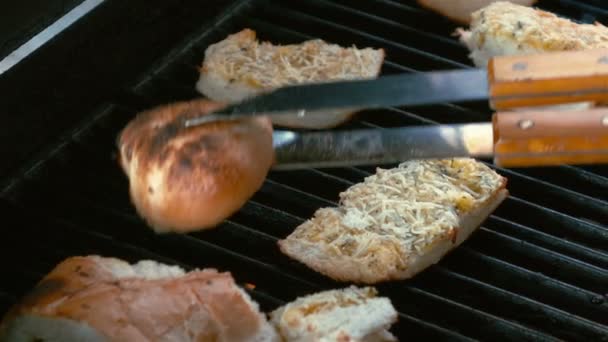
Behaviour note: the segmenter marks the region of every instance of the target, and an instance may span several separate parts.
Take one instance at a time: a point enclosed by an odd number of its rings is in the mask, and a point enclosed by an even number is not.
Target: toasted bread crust
[[[369,177],[365,182],[356,184],[341,194],[342,200],[339,208],[321,208],[311,218],[299,226],[286,238],[277,242],[282,253],[335,280],[369,284],[393,280],[407,279],[440,260],[449,251],[462,243],[507,196],[506,179],[480,163],[467,159],[457,159],[463,164],[446,173],[445,177],[451,179],[452,189],[446,191],[448,183],[432,186],[429,181],[414,180],[426,172],[438,172],[446,161],[428,161],[418,173],[406,171],[399,175],[399,170],[393,169],[395,177],[406,177],[396,183],[387,183],[393,174],[383,178],[376,175]],[[476,173],[478,178],[467,180],[467,176],[459,175],[458,169]],[[475,179],[488,183],[475,189]],[[407,179],[417,182],[419,186],[408,183]],[[401,165],[412,165],[418,161],[412,161]],[[451,194],[442,197],[441,191]],[[386,195],[395,190],[395,195]]]
[[[368,79],[377,77],[381,69],[385,53],[383,49],[363,48],[365,49],[346,48],[317,39],[305,41],[299,44],[281,45],[274,45],[268,42],[258,42],[255,31],[249,29],[245,29],[230,35],[225,39],[209,46],[205,52],[205,57],[200,70],[200,75],[196,85],[198,91],[212,100],[233,103],[278,88],[290,85],[352,79]],[[354,111],[342,111],[335,115],[319,115],[317,120],[305,121],[289,118],[275,118],[273,124],[282,126],[308,128],[325,128],[334,126],[349,119]]]
[[[274,160],[272,141],[272,125],[270,120],[262,117],[236,122],[214,122],[186,129],[182,124],[186,119],[206,114],[223,106],[223,104],[204,100],[192,100],[159,107],[142,113],[129,123],[121,133],[118,142],[121,166],[129,179],[131,200],[140,214],[156,232],[184,232],[212,228],[240,208],[262,184]]]
[[[471,25],[469,30],[457,30],[460,40],[472,51],[470,56],[476,66],[485,67],[490,58],[496,56],[539,53],[557,51],[569,51],[608,47],[608,28],[598,23],[592,24],[578,24],[549,12],[504,1],[499,1],[485,7],[473,13]]]
[[[157,276],[153,277],[122,275],[116,272],[116,266],[127,268],[131,266],[118,259],[89,256],[68,258],[58,265],[40,282],[36,288],[8,313],[3,322],[2,331],[10,336],[20,329],[18,317],[41,317],[51,326],[53,318],[66,319],[93,328],[97,335],[113,341],[196,341],[205,340],[228,341],[250,341],[261,332],[272,331],[267,329],[268,323],[257,307],[244,292],[237,287],[229,273],[221,273],[214,269],[209,269],[176,275]],[[267,341],[277,340],[270,335]]]

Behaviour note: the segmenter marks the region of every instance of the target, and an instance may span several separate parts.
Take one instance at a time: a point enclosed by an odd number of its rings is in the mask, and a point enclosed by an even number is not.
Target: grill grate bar
[[[579,9],[579,10],[584,11],[588,13],[590,12],[599,15],[608,15],[608,9],[599,6],[606,4],[600,4],[597,0],[597,5],[591,5],[587,3],[587,4],[582,1],[578,0],[560,0],[559,3],[563,6],[567,6]],[[587,0],[588,3],[592,1]]]
[[[524,296],[558,309],[567,310],[581,317],[600,323],[605,317],[608,306],[600,300],[603,295],[582,289],[547,276],[538,272],[534,272],[492,256],[485,255],[466,245],[452,253],[452,257],[444,263],[444,267],[484,283],[512,292],[516,295]],[[542,287],[530,286],[530,284],[542,284]],[[499,272],[487,272],[487,270],[502,270]],[[596,301],[600,304],[592,304]]]
[[[492,335],[496,330],[500,331],[501,338],[511,339],[515,341],[527,340],[531,339],[536,341],[541,340],[556,340],[548,335],[531,329],[521,325],[487,313],[469,306],[426,291],[416,287],[403,286],[400,290],[410,292],[415,298],[422,297],[426,297],[439,303],[450,303],[445,307],[441,308],[443,316],[439,318],[425,312],[427,320],[435,320],[439,319],[443,321],[442,323],[454,330],[459,331],[464,328],[459,324],[461,320],[462,315],[472,316],[479,323],[473,330],[465,332],[469,335],[482,339],[485,334]],[[400,306],[403,301],[395,301],[394,306]],[[415,304],[411,309],[418,310],[419,306]],[[487,331],[490,329],[495,331]]]
[[[500,216],[510,216],[517,215],[517,222],[523,224],[532,225],[547,232],[554,231],[566,235],[571,235],[573,239],[579,240],[585,244],[601,250],[606,250],[606,242],[608,239],[608,231],[598,223],[594,223],[590,221],[571,216],[531,202],[519,197],[511,195],[495,213]],[[521,215],[528,211],[534,212],[534,216]],[[512,213],[512,215],[505,215],[506,212]],[[563,230],[562,227],[567,227],[567,230]]]
[[[583,178],[588,182],[593,182],[595,187],[596,186],[600,187],[604,189],[608,189],[608,174],[604,175],[600,175],[600,174],[588,171],[584,169],[574,167],[566,164],[563,168],[567,170],[574,176],[579,174]]]
[[[599,172],[595,173],[587,170],[583,167],[576,167],[568,165],[563,165],[558,168],[552,168],[544,167],[520,169],[514,168],[510,170],[519,173],[523,173],[536,179],[540,179],[548,183],[558,184],[562,187],[579,193],[583,193],[588,196],[605,201],[605,194],[608,193],[608,177],[603,176]],[[580,183],[587,184],[583,189],[580,185]]]
[[[425,30],[432,29],[436,30],[438,26],[442,28],[452,28],[455,24],[442,16],[438,16],[421,7],[412,1],[406,3],[389,0],[371,0],[361,3],[357,3],[358,7],[363,11],[376,13],[384,18],[388,18],[392,20],[398,22],[402,21],[406,18],[423,18],[420,20],[415,21],[417,25],[421,25]],[[338,0],[339,3],[348,5],[350,3],[344,0]]]
[[[605,292],[605,285],[608,284],[608,270],[602,269],[575,259],[541,247],[526,241],[522,241],[484,227],[480,227],[478,233],[470,239],[471,245],[484,254],[492,256],[501,256],[513,263],[524,265],[527,269],[545,273],[555,278],[585,289],[599,293]]]
[[[517,186],[527,190],[527,192],[535,192],[536,189],[541,193],[547,202],[551,204],[551,207],[556,207],[565,212],[575,210],[580,213],[583,213],[596,220],[608,222],[608,201],[602,200],[598,198],[594,198],[578,192],[538,179],[505,168],[493,167],[509,179],[517,179]],[[515,192],[513,188],[511,192]]]
[[[405,52],[419,58],[422,57],[429,59],[441,65],[445,68],[471,68],[471,66],[453,61],[403,44],[388,40],[384,38],[359,30],[332,22],[304,13],[284,7],[274,3],[272,7],[265,7],[260,15],[271,15],[274,19],[284,23],[307,22],[311,30],[322,30],[323,27],[329,27],[342,33],[348,35],[355,35],[362,38],[357,40],[372,42],[376,43],[369,45],[382,45],[388,48],[392,48],[397,49],[388,55],[398,55],[394,52],[398,51]],[[339,38],[333,41],[345,43],[344,39]]]
[[[371,31],[380,28],[393,30],[393,32],[387,32],[388,35],[397,35],[410,38],[406,34],[415,35],[416,39],[420,38],[424,40],[421,47],[424,48],[433,44],[439,43],[445,46],[466,51],[466,48],[458,42],[445,36],[421,30],[414,27],[367,12],[350,6],[352,2],[335,1],[333,2],[325,0],[310,0],[308,1],[292,1],[290,5],[295,5],[300,11],[308,13],[313,12],[322,12],[326,20],[333,22],[343,21],[342,18],[347,18],[354,21]]]
[[[534,244],[557,252],[563,254],[571,256],[597,267],[608,269],[608,255],[604,252],[586,247],[586,246],[569,240],[561,239],[549,234],[515,222],[493,215],[492,214],[485,224],[488,228],[501,233],[507,235],[517,238],[521,238]]]
[[[589,338],[593,340],[603,337],[606,330],[600,325],[590,321],[555,308],[530,299],[465,276],[441,267],[437,267],[436,271],[447,279],[444,281],[434,282],[427,287],[436,287],[435,292],[454,292],[469,300],[474,296],[494,298],[492,303],[477,299],[472,299],[482,308],[489,311],[498,311],[502,316],[517,322],[528,315],[545,317],[545,321],[535,324],[534,328],[559,337],[568,339],[577,338]],[[454,287],[468,289],[465,291],[450,291]],[[568,330],[560,330],[564,325],[568,325]]]
[[[463,341],[471,342],[476,340],[466,336],[465,336],[457,332],[440,326],[401,312],[399,312],[398,321],[408,323],[407,326],[396,326],[395,328],[391,328],[391,331],[395,333],[398,328],[401,336],[407,336],[411,339],[415,339],[417,334],[434,341]]]

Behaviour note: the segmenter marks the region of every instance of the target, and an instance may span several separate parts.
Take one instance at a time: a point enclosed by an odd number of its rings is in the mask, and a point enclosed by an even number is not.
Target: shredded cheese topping
[[[491,4],[473,13],[471,26],[472,30],[472,40],[480,49],[488,39],[487,35],[492,35],[494,39],[501,38],[507,40],[512,40],[519,44],[519,49],[534,49],[540,51],[554,51],[577,50],[608,47],[608,28],[598,23],[592,24],[579,24],[558,16],[552,13],[504,1],[500,1]]]
[[[502,186],[503,178],[487,166],[470,158],[458,158],[456,159],[420,160],[407,161],[392,169],[384,169],[378,168],[376,174],[368,177],[361,183],[356,184],[340,194],[340,206],[336,208],[325,208],[316,212],[314,217],[297,228],[290,238],[303,239],[317,243],[322,242],[328,245],[328,250],[332,253],[365,260],[372,269],[377,264],[390,264],[398,268],[405,267],[408,256],[421,253],[439,238],[450,234],[452,229],[459,226],[459,220],[461,216],[477,208],[494,194]]]
[[[210,45],[206,52],[202,72],[212,71],[221,75],[231,83],[238,82],[257,88],[274,88],[301,83],[311,83],[332,80],[342,80],[372,78],[377,76],[383,60],[383,50],[369,48],[359,49],[355,47],[345,48],[335,44],[330,44],[318,39],[306,41],[300,44],[282,45],[274,45],[268,42],[260,42],[256,40],[255,31],[245,29],[217,43]]]

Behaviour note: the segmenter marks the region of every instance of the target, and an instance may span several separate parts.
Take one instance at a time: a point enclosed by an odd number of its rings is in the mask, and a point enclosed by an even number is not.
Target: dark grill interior
[[[107,104],[87,116],[53,144],[30,159],[22,174],[7,180],[0,209],[5,217],[18,223],[1,239],[2,267],[11,277],[0,284],[0,309],[4,312],[60,260],[69,256],[94,253],[131,260],[149,258],[190,268],[214,267],[231,272],[239,282],[256,284],[252,294],[265,310],[317,290],[347,286],[333,282],[282,255],[275,244],[321,207],[335,204],[339,192],[373,172],[375,167],[272,172],[260,190],[240,211],[215,230],[185,235],[156,235],[139,219],[129,201],[127,180],[115,160],[115,137],[136,112],[154,105],[198,96],[194,89],[199,65],[207,45],[247,26],[257,31],[260,38],[278,43],[293,43],[316,37],[345,45],[384,47],[387,53],[383,74],[472,67],[465,49],[450,36],[456,25],[407,1],[374,0],[370,1],[314,0],[310,1],[237,1],[227,7],[213,25],[205,25],[187,36]],[[389,296],[401,315],[392,330],[400,339],[455,340],[571,340],[608,341],[608,166],[562,167],[496,170],[508,178],[511,195],[469,240],[436,265],[411,280],[378,285],[381,294]],[[364,111],[342,129],[357,127],[386,127],[489,120],[490,110],[485,103]],[[608,6],[600,1],[544,0],[538,6],[579,21],[608,23]]]

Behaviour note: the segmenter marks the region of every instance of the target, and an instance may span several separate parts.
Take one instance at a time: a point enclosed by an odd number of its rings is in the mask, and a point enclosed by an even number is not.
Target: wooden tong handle
[[[494,161],[497,166],[512,167],[544,166],[564,164],[585,164],[608,163],[608,107],[588,110],[570,111],[553,110],[512,112],[498,112],[493,115],[494,141]]]
[[[504,110],[519,107],[527,107],[579,102],[608,102],[608,49],[593,49],[584,51],[554,52],[528,55],[496,57],[490,60],[488,67],[488,78],[491,107],[496,110]]]

